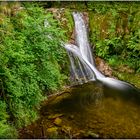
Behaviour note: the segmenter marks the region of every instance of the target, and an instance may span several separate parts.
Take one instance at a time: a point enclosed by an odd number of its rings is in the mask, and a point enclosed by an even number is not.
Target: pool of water
[[[133,92],[123,92],[112,89],[105,87],[98,83],[91,82],[86,84],[72,87],[70,92],[66,92],[63,94],[47,101],[45,105],[41,108],[40,113],[40,119],[36,121],[36,122],[25,128],[20,131],[20,138],[94,138],[94,136],[100,138],[140,138],[140,93],[135,91]],[[56,118],[60,120],[59,124],[55,124]],[[50,133],[49,129],[55,130]]]

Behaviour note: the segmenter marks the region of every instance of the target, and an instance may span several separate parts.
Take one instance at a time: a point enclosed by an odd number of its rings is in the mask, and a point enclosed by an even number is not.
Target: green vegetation
[[[97,55],[103,58],[108,61],[111,65],[115,66],[122,65],[127,65],[134,69],[138,72],[140,72],[140,60],[139,62],[140,54],[140,31],[139,27],[140,21],[139,23],[140,17],[140,4],[135,2],[88,2],[87,5],[88,5],[90,23],[91,32],[90,37],[92,43],[96,48],[95,50]]]
[[[117,71],[113,71],[114,76],[118,77],[120,80],[126,81],[134,85],[138,88],[140,88],[140,79],[139,81],[140,78],[140,74],[138,73],[132,73],[134,74],[126,72],[122,72],[118,71],[120,72]]]
[[[40,103],[50,94],[60,89],[68,80],[68,59],[65,51],[62,46],[61,42],[68,40],[73,41],[73,33],[74,23],[71,15],[73,11],[82,11],[87,12],[89,16],[90,32],[90,40],[93,46],[95,46],[95,54],[104,59],[113,67],[118,67],[128,66],[133,69],[138,73],[140,72],[140,27],[139,29],[140,21],[140,4],[136,2],[59,2],[0,2],[0,57],[1,55],[0,64],[0,138],[18,138],[17,129],[25,126],[37,119],[38,115],[37,111],[40,107]],[[136,74],[134,78],[124,72],[120,73],[114,72],[114,75],[120,79],[132,82],[139,87],[139,75]],[[55,12],[44,8],[50,8],[55,7],[58,11]],[[43,25],[46,24],[46,27]]]
[[[44,95],[56,90],[62,86],[64,81],[67,77],[61,73],[61,68],[65,66],[65,62],[66,54],[61,45],[61,41],[65,41],[64,30],[60,29],[57,21],[53,19],[51,14],[47,13],[35,3],[28,3],[26,2],[21,4],[17,2],[1,2],[0,9],[0,43],[0,54],[1,58],[0,63],[0,138],[14,138],[17,136],[15,128],[19,128],[24,126],[34,121],[37,117],[37,110],[41,102],[46,98]],[[48,27],[44,27],[44,23],[45,19],[48,23]]]

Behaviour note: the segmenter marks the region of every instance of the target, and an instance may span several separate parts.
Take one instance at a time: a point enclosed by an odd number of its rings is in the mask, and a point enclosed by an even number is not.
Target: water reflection
[[[66,116],[70,116],[73,115],[75,119],[71,120],[72,126],[72,128],[74,123],[75,125],[73,126],[79,129],[90,130],[100,135],[100,138],[140,138],[140,104],[140,93],[136,90],[126,92],[119,90],[118,90],[104,86],[99,83],[92,82],[86,84],[73,87],[71,92],[70,94],[66,93],[64,97],[58,97],[52,106],[60,113],[60,112],[66,115]]]

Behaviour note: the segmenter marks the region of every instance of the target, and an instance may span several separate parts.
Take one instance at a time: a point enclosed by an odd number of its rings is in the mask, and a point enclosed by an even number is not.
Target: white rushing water
[[[107,77],[104,76],[96,67],[93,59],[92,54],[88,40],[87,31],[86,26],[84,22],[83,16],[82,14],[77,12],[76,14],[74,11],[73,16],[75,24],[75,31],[76,45],[70,44],[65,44],[64,46],[68,53],[70,60],[71,64],[72,80],[73,82],[74,80],[74,84],[77,83],[81,84],[86,82],[89,81],[96,81],[105,85],[109,87],[115,88],[123,90],[123,89],[132,90],[130,89],[135,89],[131,84],[115,79]]]
[[[95,65],[94,62],[91,51],[88,39],[87,30],[86,24],[85,23],[84,18],[82,14],[77,12],[73,12],[73,16],[75,24],[75,31],[76,43],[80,50],[82,57],[86,59],[93,65]]]
[[[93,80],[97,79],[94,77],[98,76],[101,77],[105,77],[103,74],[96,69],[94,61],[90,47],[88,39],[87,30],[87,28],[82,14],[81,13],[73,12],[73,16],[75,25],[75,31],[76,45],[70,44],[65,44],[65,47],[67,50],[71,65],[71,80],[74,85],[76,83],[81,84],[87,82],[92,79]],[[90,68],[91,66],[92,68],[92,69]]]

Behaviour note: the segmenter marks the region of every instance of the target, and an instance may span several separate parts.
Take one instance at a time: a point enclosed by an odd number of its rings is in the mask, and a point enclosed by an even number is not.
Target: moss
[[[69,9],[65,9],[64,14],[65,19],[66,17],[66,24],[63,24],[63,28],[66,30],[68,38],[69,38],[69,40],[72,35],[74,27],[74,23],[72,15],[72,11]]]
[[[126,81],[134,85],[139,88],[140,88],[140,79],[139,81],[140,77],[140,74],[139,73],[135,73],[121,72],[115,71],[113,72],[114,76],[118,77],[120,80]]]
[[[105,59],[105,60],[109,60],[111,63],[113,62],[112,57],[113,55],[118,57],[122,60],[124,64],[128,65],[135,69],[135,70],[140,71],[139,68],[140,64],[138,58],[140,54],[139,51],[139,36],[137,27],[138,23],[139,17],[137,17],[139,14],[139,6],[134,5],[137,3],[130,4],[132,3],[115,3],[117,2],[110,3],[106,3],[88,2],[88,6],[90,23],[90,28],[91,30],[90,35],[91,43],[95,46],[96,46],[95,50],[96,54],[97,55]],[[123,61],[126,60],[127,58],[127,61]]]

